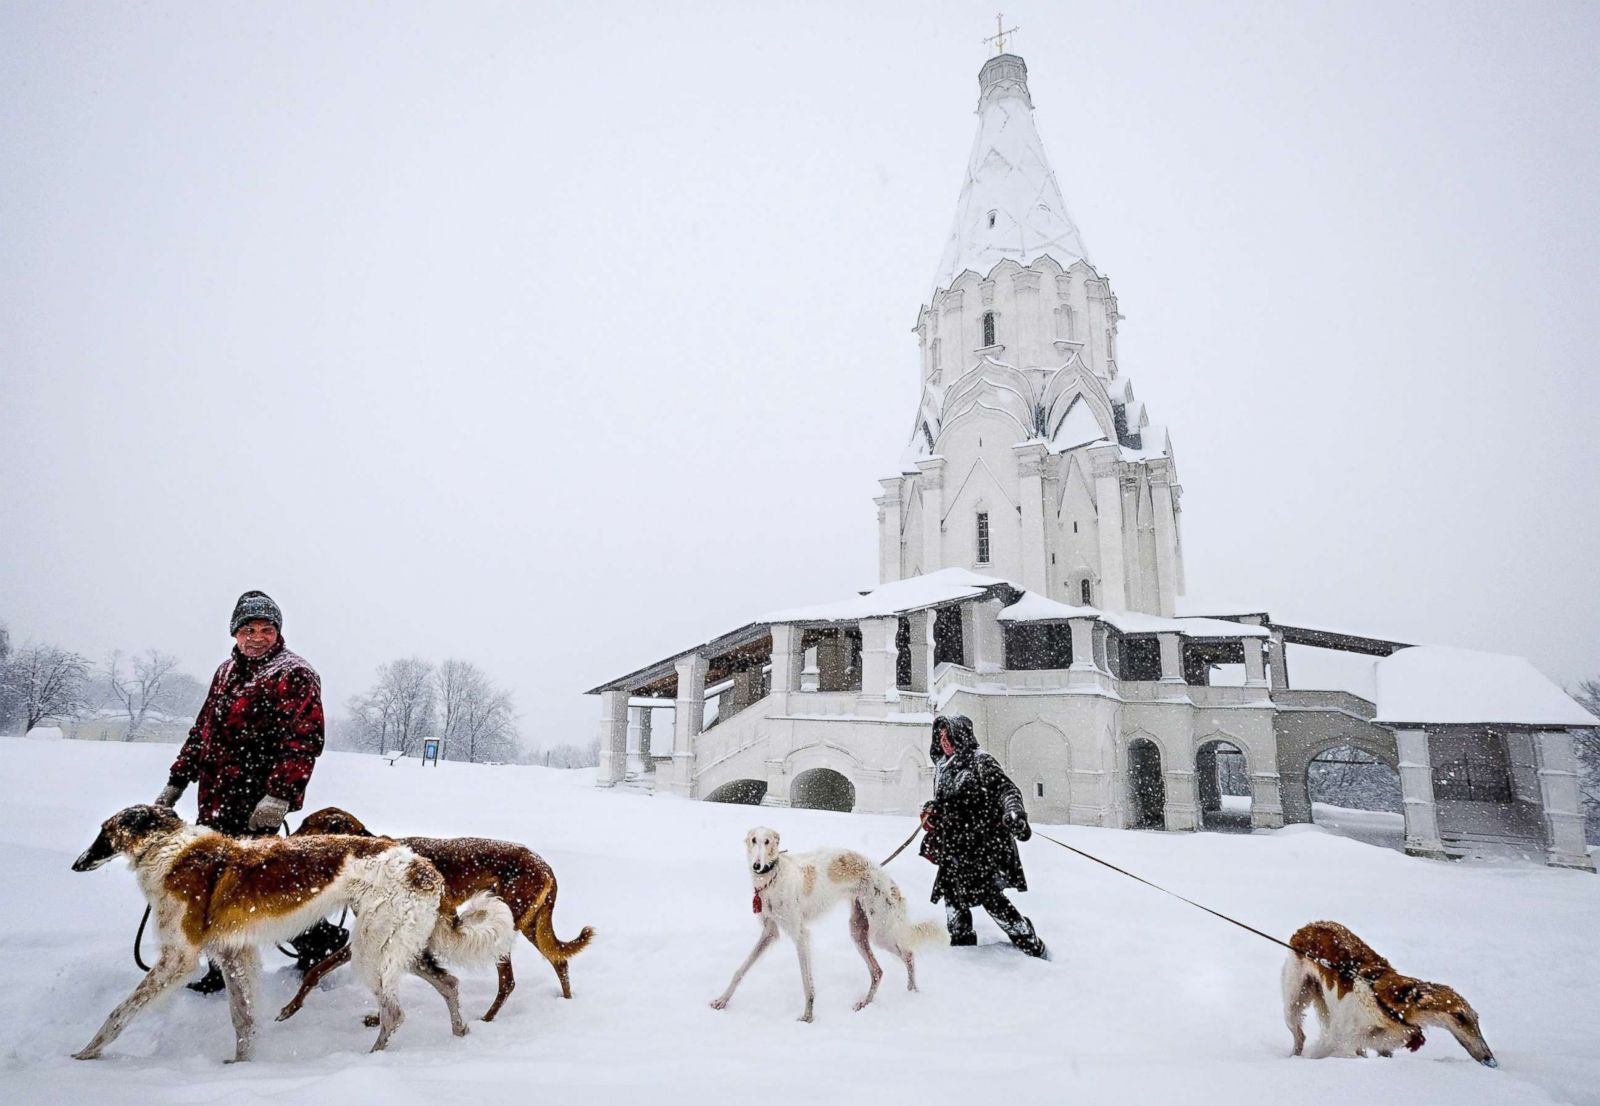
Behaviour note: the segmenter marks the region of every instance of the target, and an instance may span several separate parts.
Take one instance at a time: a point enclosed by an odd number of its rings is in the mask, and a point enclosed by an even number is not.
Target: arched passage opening
[[[790,786],[790,805],[795,808],[816,809],[850,812],[855,804],[855,788],[848,778],[835,770],[824,768],[817,768],[802,772],[795,776]]]
[[[1351,744],[1338,744],[1323,750],[1307,764],[1306,781],[1313,822],[1334,832],[1373,844],[1399,849],[1404,849],[1405,833],[1401,786],[1397,768],[1371,752]]]
[[[1201,828],[1208,831],[1229,832],[1250,832],[1252,827],[1251,810],[1251,796],[1247,762],[1242,749],[1231,741],[1216,739],[1201,744],[1196,753],[1196,779],[1200,809]]]
[[[1165,787],[1162,773],[1160,751],[1152,741],[1139,737],[1128,745],[1128,782],[1132,828],[1160,829],[1165,827]]]
[[[765,781],[750,779],[738,779],[726,783],[715,789],[704,797],[704,801],[742,805],[760,805],[765,796],[768,786]]]

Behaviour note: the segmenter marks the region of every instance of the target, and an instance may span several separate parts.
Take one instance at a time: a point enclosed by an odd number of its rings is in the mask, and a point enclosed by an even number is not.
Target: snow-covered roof
[[[1221,638],[1270,637],[1268,629],[1228,621],[1200,618],[1169,618],[1137,612],[1107,612],[1090,606],[1066,604],[1031,592],[1025,592],[1020,599],[1000,612],[999,619],[1010,622],[1055,621],[1072,618],[1096,618],[1124,633],[1139,634],[1169,632],[1191,637]]]
[[[760,623],[841,622],[900,614],[958,600],[977,597],[993,586],[1006,584],[1003,580],[984,576],[961,568],[948,568],[936,572],[883,584],[864,594],[839,602],[772,612],[758,618]]]
[[[1088,256],[1079,231],[1068,212],[1063,196],[1034,124],[1024,61],[1018,56],[1003,54],[990,59],[980,71],[979,125],[958,203],[956,218],[934,281],[935,289],[947,288],[966,269],[986,276],[998,262],[1009,258],[1024,266],[1047,254],[1064,268]]]
[[[1600,726],[1600,722],[1522,657],[1441,646],[1413,646],[1375,662],[1377,722],[1389,724],[1493,723],[1559,726]]]

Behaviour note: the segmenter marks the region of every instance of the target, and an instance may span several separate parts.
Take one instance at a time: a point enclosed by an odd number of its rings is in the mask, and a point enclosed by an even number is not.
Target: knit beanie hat
[[[271,622],[281,633],[283,624],[283,618],[280,608],[266,593],[258,590],[251,590],[242,594],[236,604],[230,622],[230,635],[236,634],[242,625],[256,619],[265,619]]]

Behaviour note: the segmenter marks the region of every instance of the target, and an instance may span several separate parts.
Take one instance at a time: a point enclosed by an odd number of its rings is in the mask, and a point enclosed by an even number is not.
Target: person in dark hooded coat
[[[1029,840],[1031,832],[1020,792],[993,757],[979,748],[971,721],[964,716],[940,717],[934,721],[931,754],[936,768],[935,796],[923,809],[924,838],[920,853],[939,866],[931,901],[944,900],[951,945],[976,945],[971,908],[981,905],[1017,947],[1029,955],[1048,959],[1048,952],[1032,925],[1005,896],[1006,889],[1028,889],[1016,842]]]

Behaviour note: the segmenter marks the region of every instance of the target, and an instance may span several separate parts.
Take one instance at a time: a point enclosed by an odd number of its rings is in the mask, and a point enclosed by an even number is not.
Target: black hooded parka
[[[1011,812],[1021,816],[1021,840],[1031,837],[1021,793],[992,756],[978,747],[971,720],[963,716],[935,719],[932,751],[936,770],[934,799],[923,807],[931,816],[931,826],[921,845],[920,854],[939,865],[930,901],[944,900],[957,907],[980,905],[996,889],[1028,890],[1015,839],[1002,820]],[[947,759],[939,747],[938,732],[941,725],[947,725],[955,753]]]

